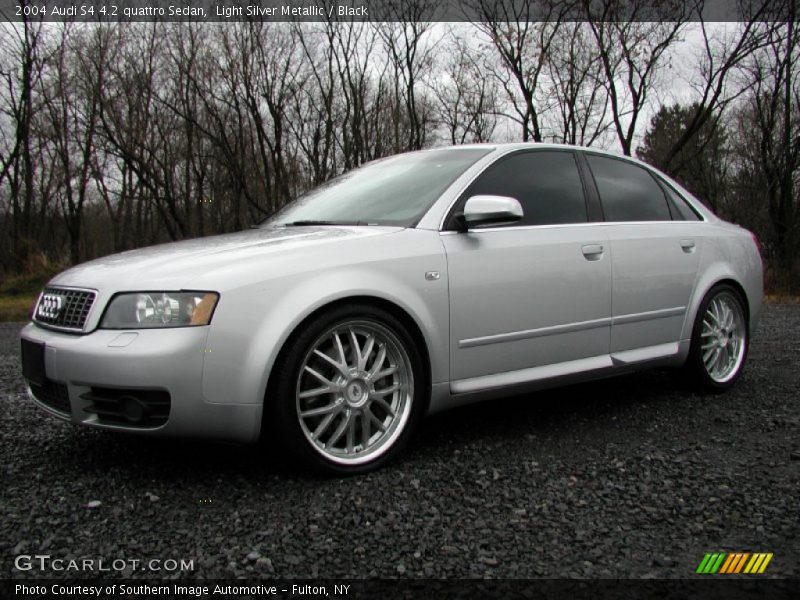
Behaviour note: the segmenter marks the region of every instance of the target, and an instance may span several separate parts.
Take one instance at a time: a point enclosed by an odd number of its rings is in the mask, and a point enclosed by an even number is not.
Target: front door
[[[451,384],[453,393],[468,392],[559,375],[558,366],[568,362],[570,371],[608,367],[611,315],[611,262],[603,223],[589,223],[583,183],[573,151],[563,150],[531,150],[508,155],[489,166],[463,196],[461,204],[473,195],[490,194],[514,197],[521,202],[524,214],[522,221],[507,226],[471,229],[467,232],[443,231],[441,237],[447,254],[450,301]]]

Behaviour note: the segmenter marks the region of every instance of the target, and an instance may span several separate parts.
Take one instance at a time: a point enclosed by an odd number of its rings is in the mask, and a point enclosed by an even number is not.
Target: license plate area
[[[45,344],[23,339],[21,341],[21,348],[22,370],[24,378],[34,385],[40,386],[44,386],[47,380],[45,370]]]

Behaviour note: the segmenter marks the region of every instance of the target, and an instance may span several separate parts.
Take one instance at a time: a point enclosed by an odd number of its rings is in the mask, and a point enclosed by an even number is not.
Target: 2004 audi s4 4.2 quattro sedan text
[[[425,414],[474,401],[655,366],[678,366],[704,391],[728,389],[741,374],[762,301],[762,263],[755,238],[748,231],[720,219],[671,179],[638,161],[595,150],[555,145],[508,144],[449,147],[398,155],[355,169],[301,196],[257,228],[248,231],[145,248],[98,259],[67,270],[48,282],[21,337],[23,373],[35,402],[47,412],[77,424],[150,435],[189,436],[232,442],[252,442],[263,433],[308,466],[334,473],[358,473],[384,464],[401,450]]]

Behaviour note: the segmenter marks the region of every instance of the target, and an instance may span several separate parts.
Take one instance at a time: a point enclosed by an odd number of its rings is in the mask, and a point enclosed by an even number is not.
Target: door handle
[[[604,249],[603,245],[599,244],[588,244],[582,246],[582,252],[585,257],[589,260],[598,260],[601,256]]]
[[[695,241],[692,239],[683,239],[679,242],[684,252],[689,253],[693,252],[695,248]]]

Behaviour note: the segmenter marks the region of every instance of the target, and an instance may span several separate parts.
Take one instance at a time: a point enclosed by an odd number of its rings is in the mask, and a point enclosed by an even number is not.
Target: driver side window
[[[579,223],[588,222],[587,209],[582,182],[574,154],[567,151],[528,151],[502,158],[487,169],[469,188],[462,203],[471,196],[487,194],[514,197],[522,205],[524,217],[511,226],[522,226]]]

